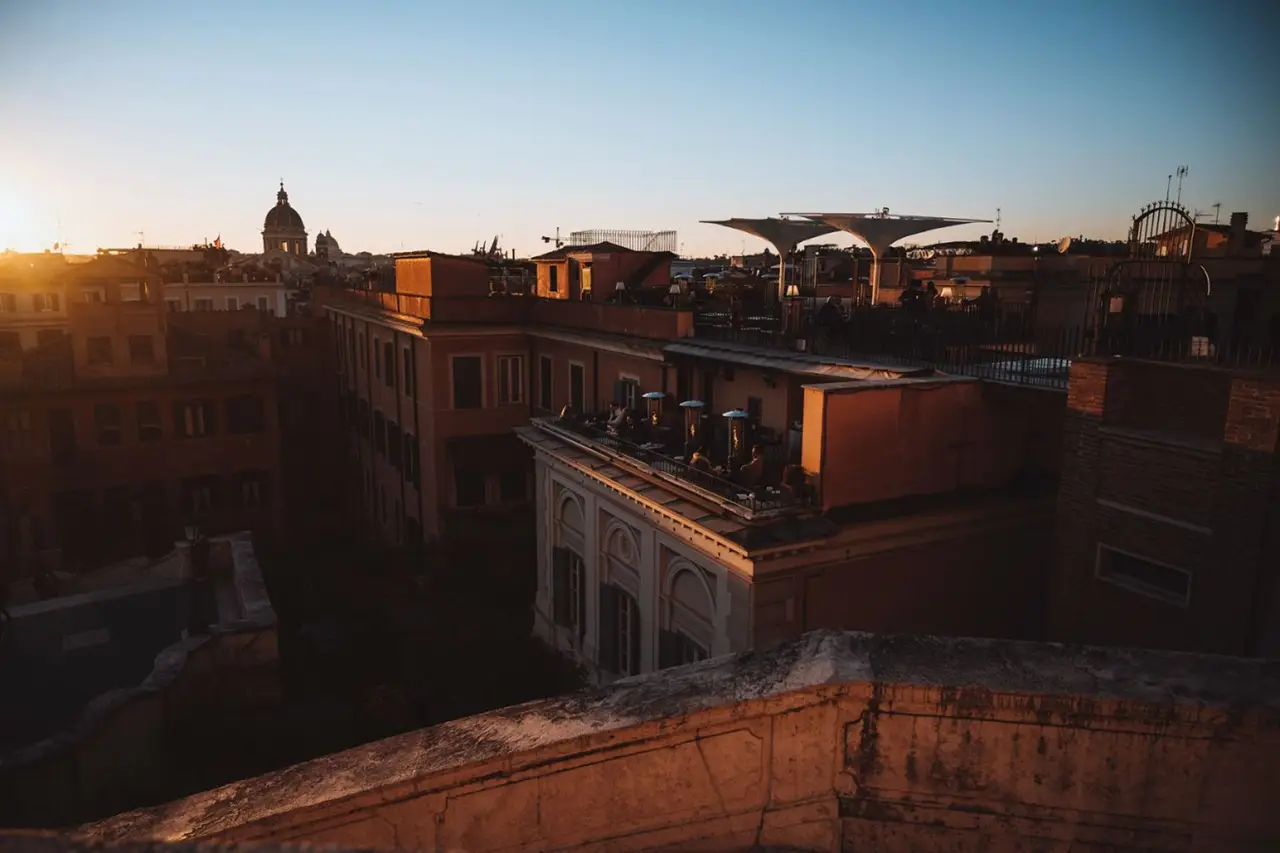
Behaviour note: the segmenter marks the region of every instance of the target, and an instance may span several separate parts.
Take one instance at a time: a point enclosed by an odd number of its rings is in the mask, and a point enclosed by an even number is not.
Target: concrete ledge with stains
[[[1078,845],[1133,845],[1165,849],[1241,849],[1280,840],[1280,669],[1277,663],[1218,657],[985,640],[816,632],[782,646],[616,682],[605,688],[511,708],[376,742],[155,808],[129,812],[79,829],[76,837],[97,843],[139,840],[336,844],[359,848],[445,850],[727,850],[772,844],[812,850],[1016,849],[1036,838],[1053,850]]]

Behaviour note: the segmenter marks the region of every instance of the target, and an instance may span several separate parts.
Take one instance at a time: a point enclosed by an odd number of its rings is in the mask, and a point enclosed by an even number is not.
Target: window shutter
[[[619,596],[615,587],[610,584],[601,584],[600,589],[599,649],[598,660],[599,666],[609,672],[618,673],[618,636]]]
[[[641,670],[641,642],[642,630],[640,609],[638,603],[628,595],[625,599],[629,611],[630,637],[630,653],[629,657],[631,669],[630,674],[639,674]]]
[[[569,574],[570,570],[570,555],[567,549],[557,547],[553,549],[552,558],[552,578],[553,620],[556,625],[568,627],[571,623],[571,610]]]
[[[679,649],[679,635],[675,632],[662,629],[659,633],[659,669],[664,669],[676,666],[680,664]]]

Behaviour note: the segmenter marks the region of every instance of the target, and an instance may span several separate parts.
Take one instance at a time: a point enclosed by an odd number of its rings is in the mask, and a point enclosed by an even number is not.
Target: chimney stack
[[[1238,255],[1243,252],[1248,218],[1248,212],[1233,212],[1230,217],[1229,255]]]

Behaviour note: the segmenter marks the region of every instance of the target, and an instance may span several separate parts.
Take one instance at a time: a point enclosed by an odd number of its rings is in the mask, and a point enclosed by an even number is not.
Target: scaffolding
[[[589,230],[571,232],[566,242],[566,246],[585,246],[608,242],[636,251],[666,252],[677,253],[678,249],[677,232],[673,230],[655,231],[593,229]]]

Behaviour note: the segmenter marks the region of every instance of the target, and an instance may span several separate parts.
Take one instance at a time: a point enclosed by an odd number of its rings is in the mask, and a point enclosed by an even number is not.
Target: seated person
[[[607,424],[607,429],[611,432],[615,433],[619,432],[625,423],[627,418],[627,410],[615,403],[610,403]]]
[[[749,487],[754,487],[762,483],[764,472],[764,461],[762,451],[759,445],[754,445],[752,448],[750,461],[741,467],[738,472],[737,479],[740,484]]]
[[[690,456],[688,464],[693,468],[708,473],[713,473],[713,466],[706,454],[705,448],[699,448]]]
[[[782,487],[785,492],[792,497],[799,497],[803,495],[806,484],[805,472],[802,466],[797,464],[791,464],[784,469],[782,479]]]

